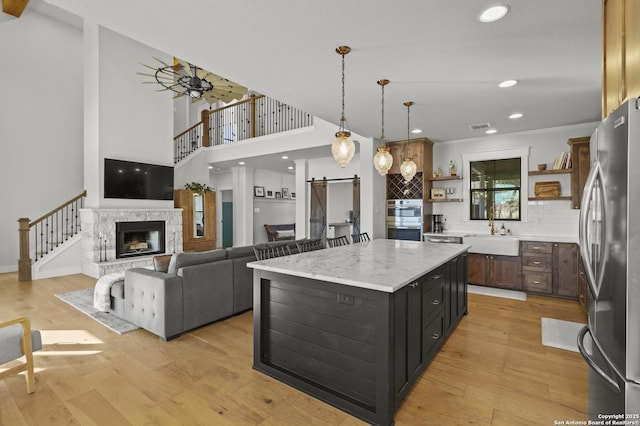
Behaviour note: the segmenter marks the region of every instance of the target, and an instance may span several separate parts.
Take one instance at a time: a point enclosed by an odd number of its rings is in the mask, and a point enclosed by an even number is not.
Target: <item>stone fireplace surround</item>
[[[108,274],[122,271],[135,267],[148,267],[152,265],[152,259],[154,255],[120,259],[116,259],[116,222],[159,221],[165,221],[165,253],[169,254],[182,251],[182,209],[132,209],[128,208],[114,209],[96,209],[86,208],[80,210],[80,215],[82,234],[81,248],[82,254],[82,273],[95,278]]]

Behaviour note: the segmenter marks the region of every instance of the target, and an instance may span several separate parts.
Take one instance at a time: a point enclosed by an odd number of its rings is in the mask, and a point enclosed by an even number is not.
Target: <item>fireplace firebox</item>
[[[127,258],[137,256],[143,256],[162,253],[165,253],[165,221],[138,221],[136,222],[116,222],[116,259]]]

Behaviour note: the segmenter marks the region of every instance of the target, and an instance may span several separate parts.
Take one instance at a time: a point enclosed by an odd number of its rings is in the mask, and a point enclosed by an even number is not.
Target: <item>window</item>
[[[470,161],[470,220],[488,220],[492,210],[494,220],[521,220],[521,158],[509,158],[496,160]]]

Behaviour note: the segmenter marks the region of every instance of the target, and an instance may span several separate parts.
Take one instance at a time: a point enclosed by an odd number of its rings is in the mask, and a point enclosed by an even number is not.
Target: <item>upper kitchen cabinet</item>
[[[602,119],[628,99],[640,96],[640,26],[636,25],[640,18],[640,3],[636,0],[603,0],[603,73],[602,96]]]
[[[583,189],[590,169],[590,137],[580,137],[578,138],[570,138],[567,142],[570,146],[572,162],[571,179],[571,204],[573,209],[580,209]]]
[[[433,142],[427,138],[418,138],[415,139],[391,142],[388,143],[389,149],[393,159],[393,164],[387,175],[387,199],[405,199],[410,198],[427,200],[429,198],[427,178],[431,176],[432,172]],[[417,167],[417,171],[416,175],[409,184],[405,184],[404,180],[400,174],[400,166],[406,157],[411,157]]]

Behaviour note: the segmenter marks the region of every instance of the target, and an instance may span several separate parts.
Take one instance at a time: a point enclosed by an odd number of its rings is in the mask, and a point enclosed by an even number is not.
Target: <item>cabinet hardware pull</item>
[[[417,287],[418,286],[418,282],[413,282],[415,283],[411,283],[409,286],[413,288]]]
[[[437,305],[440,304],[440,300],[436,299],[435,298],[432,302],[433,305]]]
[[[540,250],[543,248],[539,246],[534,246],[533,249],[536,250]]]
[[[542,263],[539,261],[533,261],[532,264],[536,265],[540,265]]]
[[[444,276],[441,274],[438,275],[434,276],[433,275],[432,279],[435,280],[440,278]]]
[[[432,339],[435,340],[437,340],[440,336],[440,334],[438,333],[433,333],[432,335]]]
[[[533,283],[536,284],[541,284],[541,282],[536,280],[534,280]]]

